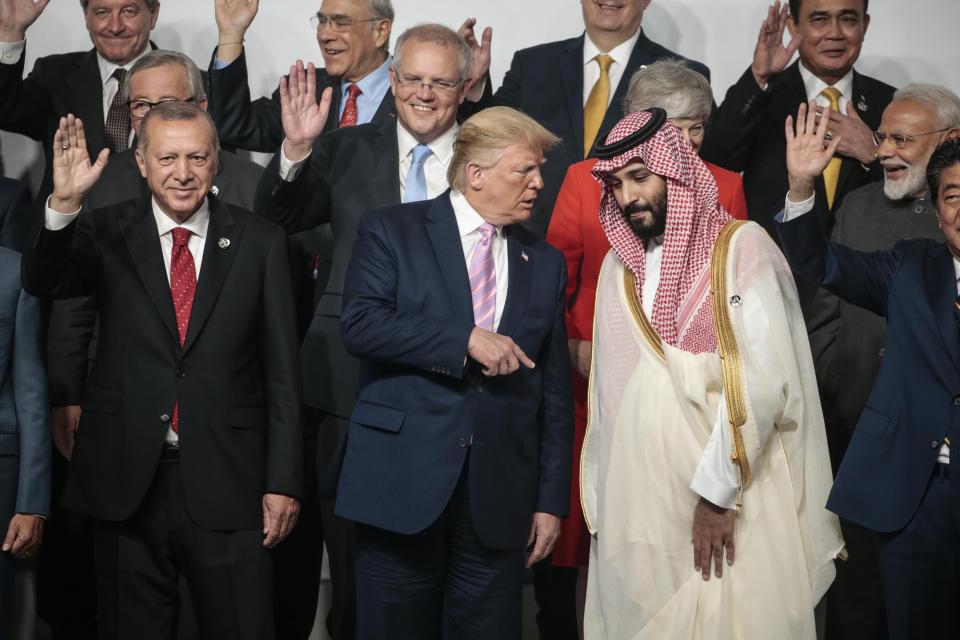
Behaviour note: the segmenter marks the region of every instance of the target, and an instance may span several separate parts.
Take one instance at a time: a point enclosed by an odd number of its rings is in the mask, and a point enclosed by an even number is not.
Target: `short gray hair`
[[[377,19],[392,21],[393,23],[395,15],[391,0],[368,0],[369,9]]]
[[[403,32],[397,40],[393,57],[393,63],[396,68],[402,65],[403,48],[406,42],[410,40],[435,44],[452,47],[456,49],[458,53],[459,75],[458,80],[463,81],[468,78],[472,64],[472,49],[460,35],[448,27],[437,23],[427,23],[412,27]]]
[[[960,128],[960,97],[947,88],[940,85],[920,83],[914,83],[906,86],[896,91],[893,96],[892,101],[908,100],[924,104],[932,109],[937,120],[937,127],[945,129],[952,128]]]
[[[148,10],[151,10],[158,4],[159,0],[143,0]],[[89,4],[89,0],[80,0],[81,7],[85,11]],[[379,0],[370,0],[372,4]],[[389,0],[383,0],[386,1],[389,5]]]
[[[713,95],[709,82],[704,76],[690,68],[684,60],[674,59],[659,61],[642,68],[633,74],[630,79],[624,103],[624,109],[626,113],[638,112],[657,107],[666,110],[668,118],[707,118],[712,113]]]
[[[196,104],[186,102],[171,101],[161,103],[150,109],[142,120],[138,137],[138,150],[143,151],[148,147],[149,129],[148,124],[156,119],[164,121],[181,121],[202,120],[208,125],[212,133],[215,146],[219,151],[219,139],[215,123],[209,113]]]
[[[131,95],[130,85],[133,76],[141,71],[164,66],[173,66],[180,67],[185,73],[189,89],[190,99],[198,103],[207,98],[200,70],[189,57],[179,52],[157,49],[148,52],[134,63],[128,70],[119,90],[122,103],[126,104],[130,101]]]

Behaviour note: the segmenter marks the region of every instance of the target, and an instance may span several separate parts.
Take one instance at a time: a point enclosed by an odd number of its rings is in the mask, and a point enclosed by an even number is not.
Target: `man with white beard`
[[[947,138],[960,137],[960,98],[944,87],[926,84],[913,84],[898,90],[883,114],[879,131],[875,133],[878,157],[883,169],[883,182],[872,183],[849,193],[838,211],[831,238],[836,242],[862,251],[888,250],[903,238],[942,238],[934,203],[927,193],[926,168],[934,149]],[[808,326],[834,471],[838,468],[873,385],[883,358],[886,320],[820,289],[809,309]],[[841,526],[849,553],[849,561],[837,563],[837,578],[828,594],[828,629],[840,637],[886,637],[885,620],[876,535],[841,518]],[[853,619],[835,615],[853,608],[864,614]],[[846,624],[855,624],[857,628],[845,628]]]

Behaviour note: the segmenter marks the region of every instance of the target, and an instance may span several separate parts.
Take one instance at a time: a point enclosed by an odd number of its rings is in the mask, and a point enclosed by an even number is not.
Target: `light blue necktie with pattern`
[[[424,144],[418,144],[412,151],[412,161],[406,176],[405,190],[403,202],[414,202],[428,199],[424,168],[424,164],[427,158],[432,152],[428,146]]]

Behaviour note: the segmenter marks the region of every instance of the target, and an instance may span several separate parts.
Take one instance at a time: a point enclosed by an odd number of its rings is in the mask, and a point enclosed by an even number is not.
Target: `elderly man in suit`
[[[2,552],[0,556],[0,640],[12,639],[12,625],[16,618],[14,591],[14,560],[33,557],[41,543],[45,519],[49,512],[50,488],[50,438],[46,423],[47,409],[46,386],[40,340],[42,324],[39,301],[21,290],[19,277],[20,255],[7,248],[0,248],[0,374],[0,534],[2,538]],[[4,198],[0,194],[0,206],[5,205]]]
[[[284,539],[296,523],[302,488],[300,390],[294,305],[285,236],[277,227],[208,193],[216,175],[218,145],[213,120],[197,105],[173,101],[152,108],[141,124],[136,162],[150,187],[150,197],[93,211],[81,211],[84,198],[106,164],[107,149],[91,165],[81,123],[71,115],[63,119],[54,140],[54,191],[47,203],[42,231],[24,256],[22,279],[26,290],[45,297],[94,295],[102,325],[67,479],[65,506],[94,518],[100,638],[169,638],[176,628],[179,607],[178,579],[182,572],[191,589],[201,637],[274,638],[271,604],[271,563],[267,550]]]
[[[836,476],[827,507],[845,519],[877,533],[888,629],[890,638],[956,638],[960,632],[957,613],[960,602],[960,510],[960,475],[956,471],[960,450],[960,340],[957,278],[960,271],[960,139],[948,140],[935,149],[926,167],[927,184],[946,243],[925,239],[905,239],[886,251],[859,251],[828,240],[812,211],[816,197],[816,181],[839,147],[840,139],[825,140],[830,123],[826,117],[816,123],[816,103],[801,106],[795,122],[787,119],[787,163],[790,187],[778,226],[784,252],[793,269],[848,302],[887,319],[883,361]],[[889,155],[890,141],[881,145],[886,175],[899,176]],[[883,131],[884,136],[907,136],[906,132]]]
[[[960,98],[944,87],[926,84],[912,84],[897,91],[883,115],[877,134],[879,159],[884,174],[882,182],[873,182],[850,193],[837,211],[831,238],[836,243],[862,251],[887,251],[904,238],[942,239],[935,204],[928,191],[926,176],[927,164],[936,147],[946,139],[960,136]],[[834,469],[839,467],[884,359],[885,319],[819,289],[811,306],[808,324]],[[852,522],[841,520],[850,558],[838,566],[838,578],[828,595],[827,637],[887,638],[876,535]]]
[[[353,635],[354,605],[352,530],[350,523],[335,516],[332,495],[358,385],[360,363],[345,350],[340,331],[341,299],[360,215],[369,209],[437,196],[447,190],[446,171],[453,153],[457,110],[469,88],[470,48],[459,35],[443,25],[429,24],[413,28],[399,37],[391,69],[391,82],[397,118],[341,129],[323,135],[330,96],[317,102],[313,76],[301,67],[281,84],[285,138],[280,150],[266,169],[258,191],[257,211],[292,234],[330,223],[333,234],[332,270],[301,349],[308,416],[318,430],[319,471],[324,491],[321,506],[324,533],[330,553],[333,585],[334,627],[346,635]]]
[[[42,13],[49,0],[2,0],[4,21],[0,25],[0,129],[21,134],[42,142],[46,157],[46,168],[37,199],[41,203],[52,190],[52,139],[58,127],[59,118],[66,113],[74,113],[87,124],[88,151],[92,159],[105,146],[115,153],[128,148],[132,135],[130,116],[119,95],[119,87],[129,66],[150,49],[149,36],[159,17],[159,0],[81,0],[84,20],[94,48],[86,52],[75,52],[38,58],[29,76],[23,78],[27,30]]]
[[[363,362],[361,385],[350,420],[346,454],[338,486],[337,513],[356,522],[357,557],[358,637],[519,639],[521,583],[526,548],[528,566],[549,554],[568,509],[572,431],[572,405],[564,317],[565,272],[563,255],[516,224],[529,216],[542,185],[543,150],[556,142],[555,137],[528,117],[501,106],[473,116],[459,130],[448,172],[451,190],[432,200],[395,205],[368,212],[359,222],[356,242],[345,282],[341,327],[346,348]]]
[[[629,80],[637,70],[658,60],[682,57],[651,40],[641,26],[643,15],[651,0],[627,0],[611,3],[600,0],[581,0],[585,33],[579,37],[543,44],[516,52],[501,86],[491,100],[488,94],[481,99],[476,88],[470,98],[480,100],[474,105],[481,107],[491,104],[510,106],[528,114],[561,139],[561,143],[548,153],[543,175],[545,185],[534,212],[526,226],[539,236],[545,235],[558,191],[569,166],[591,155],[596,142],[602,142],[613,126],[624,115],[623,102]],[[692,68],[709,78],[709,70],[702,64],[690,61]]]

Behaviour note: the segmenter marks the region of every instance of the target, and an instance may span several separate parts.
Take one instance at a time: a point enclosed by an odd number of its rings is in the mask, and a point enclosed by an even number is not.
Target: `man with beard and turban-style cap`
[[[603,184],[599,218],[613,249],[604,259],[597,290],[588,426],[582,456],[581,495],[585,518],[592,536],[584,629],[587,639],[814,638],[818,634],[815,608],[835,576],[834,560],[844,552],[837,519],[824,508],[831,478],[823,421],[806,333],[790,268],[770,238],[757,223],[733,220],[718,202],[717,185],[708,170],[660,108],[625,116],[602,145],[592,174]]]

